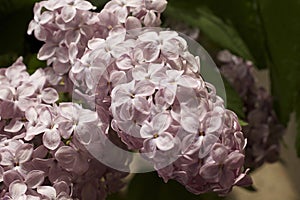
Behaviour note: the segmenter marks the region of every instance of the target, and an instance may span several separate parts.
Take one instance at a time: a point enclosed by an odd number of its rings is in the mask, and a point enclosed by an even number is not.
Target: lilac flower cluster
[[[95,8],[88,2],[81,0],[50,0],[37,3],[34,10],[35,18],[30,24],[28,32],[33,32],[38,39],[45,42],[38,55],[38,59],[45,60],[53,67],[48,69],[47,74],[52,77],[51,84],[56,85],[62,80],[60,75],[64,75],[76,87],[74,94],[79,94],[84,101],[95,104],[99,122],[95,127],[100,127],[101,132],[108,135],[114,130],[130,150],[138,150],[146,159],[151,161],[161,177],[166,181],[174,179],[185,185],[188,190],[196,194],[212,191],[222,194],[228,193],[234,185],[251,185],[251,180],[243,169],[244,157],[244,149],[246,145],[237,116],[232,112],[225,109],[223,101],[216,93],[214,86],[204,81],[200,75],[200,60],[188,51],[187,42],[174,31],[162,31],[156,28],[146,28],[160,25],[160,15],[168,3],[164,0],[113,0],[107,3],[100,13],[89,11]],[[91,187],[104,188],[96,184],[105,184],[98,179],[87,183],[87,179],[82,177],[83,172],[93,172],[97,170],[87,170],[94,165],[84,165],[87,152],[73,147],[82,143],[82,138],[88,139],[84,142],[87,146],[92,139],[77,134],[77,127],[80,123],[80,117],[75,119],[68,114],[63,114],[68,105],[63,104],[58,106],[52,106],[49,112],[51,117],[43,118],[42,123],[46,124],[47,129],[34,128],[26,137],[35,137],[41,133],[51,140],[43,139],[44,147],[56,152],[50,155],[69,173],[80,174],[82,182],[76,184],[79,188]],[[83,116],[83,127],[79,130],[90,130],[85,113],[76,108],[76,112]],[[58,141],[58,134],[67,145],[59,146]],[[56,118],[59,123],[54,127]],[[91,117],[92,123],[96,117]],[[103,175],[103,170],[97,171]],[[38,122],[33,121],[34,127]],[[87,160],[94,160],[91,156]]]
[[[220,69],[222,74],[226,77],[242,98],[244,102],[244,106],[248,125],[244,126],[243,129],[244,134],[247,139],[248,143],[246,150],[245,164],[247,167],[256,168],[260,166],[265,162],[275,162],[279,159],[280,144],[285,128],[279,121],[272,106],[272,99],[265,88],[257,86],[253,73],[254,67],[252,63],[248,61],[244,61],[243,59],[231,54],[229,51],[221,51],[217,57],[220,63]]]
[[[141,28],[143,26],[156,26],[160,24],[160,13],[165,9],[167,2],[164,0],[157,0],[153,1],[145,0],[114,0],[107,3],[103,10],[99,13],[91,12],[95,8],[90,2],[82,0],[49,0],[36,3],[34,9],[34,19],[29,23],[28,34],[34,33],[35,37],[39,40],[45,42],[38,54],[39,60],[47,60],[48,66],[52,65],[55,72],[60,75],[68,73],[76,58],[81,58],[85,51],[88,41],[94,37],[104,39],[113,34],[116,34],[125,29]]]
[[[213,191],[223,194],[229,193],[233,185],[252,184],[249,178],[242,170],[244,159],[244,149],[246,144],[236,114],[224,108],[223,100],[217,96],[214,86],[203,81],[199,74],[200,64],[199,59],[188,52],[186,41],[173,31],[163,31],[152,29],[144,29],[137,32],[122,33],[116,36],[110,36],[105,40],[96,38],[89,41],[86,53],[79,62],[84,63],[87,57],[90,63],[95,63],[94,67],[99,70],[92,85],[98,94],[96,98],[98,107],[104,110],[109,105],[112,129],[116,131],[128,148],[141,151],[146,159],[152,161],[160,176],[166,181],[174,179],[185,185],[187,189],[196,194]],[[85,88],[89,91],[93,91],[86,80],[79,79],[75,82],[83,84],[81,88]],[[108,44],[116,45],[109,53],[106,48]],[[85,66],[81,65],[83,71]]]
[[[108,193],[118,191],[123,185],[121,179],[128,174],[108,168],[93,158],[85,148],[82,139],[82,135],[87,127],[92,127],[100,129],[104,129],[96,112],[91,111],[83,108],[79,105],[74,103],[66,103],[54,104],[58,99],[58,94],[56,90],[49,86],[48,77],[44,70],[38,69],[34,74],[30,75],[26,72],[26,67],[22,62],[22,58],[19,58],[13,65],[7,68],[1,68],[0,73],[0,114],[1,118],[0,123],[0,199],[77,199],[105,199]]]

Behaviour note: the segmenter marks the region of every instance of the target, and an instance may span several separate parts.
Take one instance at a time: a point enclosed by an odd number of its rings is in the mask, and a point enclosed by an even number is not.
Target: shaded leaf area
[[[186,22],[198,27],[209,37],[216,42],[223,48],[231,50],[232,52],[245,58],[253,61],[261,68],[266,68],[269,60],[264,31],[261,21],[258,8],[255,0],[246,0],[242,1],[236,0],[221,1],[213,0],[188,0],[184,1],[170,0],[167,11],[170,16],[182,18],[186,20]]]
[[[45,62],[41,62],[35,59],[37,53],[43,43],[37,40],[36,40],[34,36],[28,36],[27,31],[28,25],[33,17],[33,10],[34,4],[41,0],[0,0],[0,46],[1,44],[0,53],[0,67],[8,67],[20,56],[24,56],[24,62],[29,68],[30,73],[34,72],[37,68],[46,66]],[[97,11],[100,11],[103,6],[108,0],[91,0],[92,4],[98,7]]]
[[[33,4],[38,0],[26,0],[22,1],[12,0],[2,0],[0,4],[0,25],[1,29],[0,34],[0,42],[1,46],[0,51],[0,67],[6,67],[10,65],[20,56],[24,56],[24,61],[26,65],[33,64],[33,69],[29,69],[32,73],[39,64],[41,67],[45,65],[43,62],[36,62],[36,54],[42,43],[37,41],[33,36],[28,36],[26,32],[27,32],[27,28],[30,21],[33,17]]]
[[[178,17],[182,20],[189,23],[191,25],[200,28],[201,32],[203,32],[206,36],[219,45],[224,48],[229,49],[233,52],[241,56],[250,60],[253,60],[253,58],[244,42],[240,37],[238,33],[232,26],[228,25],[221,19],[214,15],[212,12],[205,8],[200,9],[196,9],[197,17],[191,14],[192,15],[187,15],[183,12],[179,12],[177,9],[170,6],[167,13],[174,17]]]
[[[272,58],[272,66],[270,70],[271,74],[272,87],[272,91],[275,101],[277,110],[282,121],[287,124],[290,114],[293,109],[294,105],[298,105],[299,100],[300,72],[300,23],[299,25],[300,18],[300,1],[288,0],[283,2],[279,1],[274,4],[274,2],[269,0],[270,1],[261,1],[261,8],[265,26],[268,37],[268,42],[270,51]]]
[[[134,200],[141,200],[139,199],[148,200],[165,200],[169,199],[176,200],[218,200],[225,199],[212,194],[195,195],[189,192],[181,185],[175,181],[169,181],[168,183],[164,183],[162,179],[158,177],[157,173],[153,172],[152,173],[136,174],[130,183],[128,189],[123,193],[116,194],[109,197],[108,200],[123,200],[127,199]]]
[[[226,92],[226,96],[227,104],[226,108],[231,110],[235,112],[238,116],[239,118],[244,119],[245,119],[245,116],[243,102],[239,95],[236,91],[224,77],[223,79]],[[246,122],[242,123],[245,124]]]
[[[261,9],[267,34],[268,34],[268,42],[272,60],[272,66],[270,70],[271,74],[272,88],[272,93],[274,97],[276,109],[279,115],[280,119],[284,124],[288,123],[291,111],[296,111],[298,127],[298,134],[296,140],[296,145],[299,158],[300,156],[300,108],[299,104],[300,100],[300,55],[300,11],[300,1],[289,0],[283,1],[277,1],[274,5],[274,1],[268,0],[270,1],[261,1]]]

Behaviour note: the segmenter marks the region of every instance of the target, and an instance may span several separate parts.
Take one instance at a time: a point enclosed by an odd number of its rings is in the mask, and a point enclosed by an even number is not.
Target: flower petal
[[[219,175],[220,177],[221,170],[220,172],[220,167],[218,163],[207,163],[203,165],[200,170],[200,175],[204,178],[209,180],[217,178]]]
[[[148,43],[144,46],[143,47],[143,55],[144,59],[148,62],[152,62],[156,60],[159,56],[160,52],[160,48],[159,47],[156,43],[150,42]]]
[[[42,99],[45,103],[50,104],[52,104],[56,102],[57,100],[58,102],[59,97],[57,91],[53,88],[47,88],[43,89],[41,93],[42,97]]]
[[[7,149],[1,149],[0,152],[0,156],[1,160],[0,161],[0,165],[5,166],[10,166],[14,164],[14,157],[12,153]]]
[[[158,138],[155,139],[156,144],[158,148],[159,149],[163,151],[167,151],[173,148],[174,146],[174,137],[169,133],[163,132],[165,133],[161,133],[158,137]]]
[[[31,171],[26,175],[25,180],[26,183],[28,187],[34,189],[41,185],[44,181],[45,173],[43,171],[37,170],[33,170]]]
[[[223,164],[223,163],[227,157],[228,153],[228,151],[225,146],[224,146],[221,144],[218,143],[214,145],[212,149],[212,154],[211,154],[213,159],[218,163]]]
[[[40,60],[47,60],[52,57],[55,53],[56,47],[55,49],[55,45],[50,43],[47,43],[43,45],[40,49],[38,53],[37,58]]]
[[[76,8],[73,6],[64,6],[61,11],[62,17],[63,20],[67,23],[69,22],[75,17],[76,13]]]
[[[24,123],[16,119],[12,119],[8,125],[4,127],[4,131],[14,133],[16,133],[21,130],[24,124]]]
[[[37,188],[37,192],[42,195],[48,197],[50,199],[56,199],[57,193],[56,195],[56,191],[53,187],[49,186],[38,186]]]
[[[13,199],[17,199],[21,196],[24,195],[27,190],[27,188],[26,184],[21,182],[22,181],[17,180],[13,182],[12,182],[9,187],[9,192],[12,198]]]
[[[51,150],[54,150],[59,146],[61,139],[59,132],[56,130],[49,130],[45,131],[45,132],[43,136],[43,145],[47,148]]]
[[[16,154],[15,156],[19,164],[27,162],[31,158],[33,151],[33,145],[29,144],[23,144],[16,150]]]

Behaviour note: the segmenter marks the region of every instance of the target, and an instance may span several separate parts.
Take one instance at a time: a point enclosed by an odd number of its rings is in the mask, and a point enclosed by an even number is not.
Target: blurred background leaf
[[[243,108],[243,102],[239,95],[226,79],[223,77],[224,84],[226,92],[227,106],[227,108],[233,111],[237,114],[239,118],[244,119],[245,119],[245,114]]]
[[[107,200],[123,200],[127,199],[134,200],[141,200],[139,199],[148,200],[166,200],[168,199],[177,200],[220,200],[225,198],[218,197],[216,194],[211,194],[195,195],[189,192],[181,185],[175,181],[169,181],[166,185],[161,178],[159,178],[156,172],[150,172],[152,173],[136,174],[129,184],[128,188],[125,192],[110,196]]]
[[[211,0],[188,0],[182,1],[174,0],[170,0],[167,10],[167,14],[174,17],[185,18],[186,22],[198,27],[209,37],[218,43],[223,48],[228,49],[234,53],[247,59],[251,59],[260,68],[266,68],[269,60],[267,47],[265,43],[265,37],[264,30],[259,13],[259,9],[255,0],[229,0],[225,1]],[[188,17],[194,20],[188,20]]]

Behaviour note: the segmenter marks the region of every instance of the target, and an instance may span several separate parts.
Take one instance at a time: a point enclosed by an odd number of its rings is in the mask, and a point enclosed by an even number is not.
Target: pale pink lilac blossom
[[[10,92],[3,93],[0,102],[0,107],[2,111],[0,121],[0,199],[28,199],[32,200],[47,199],[81,199],[89,197],[90,193],[94,194],[91,199],[105,199],[109,192],[117,191],[124,186],[122,180],[128,173],[119,172],[110,168],[105,166],[97,160],[86,150],[85,145],[90,144],[93,140],[93,131],[99,129],[97,133],[103,134],[105,137],[106,126],[99,118],[96,112],[82,108],[80,105],[73,103],[64,103],[56,104],[58,97],[58,92],[50,86],[48,74],[42,69],[38,69],[34,74],[30,75],[26,72],[26,67],[22,62],[22,58],[20,58],[10,67],[1,69],[1,90]],[[94,177],[94,183],[93,187],[85,187],[89,181],[90,177]],[[19,102],[22,98],[26,99],[26,103],[20,106]],[[7,107],[7,102],[11,103],[12,107]],[[8,98],[11,92],[14,98]]]
[[[47,70],[47,76],[52,76],[54,80],[49,80],[57,85],[67,73],[71,82],[77,87],[76,92],[89,103],[94,97],[99,118],[89,121],[85,118],[84,113],[94,116],[91,111],[81,112],[83,108],[70,104],[50,105],[43,109],[51,111],[45,116],[34,116],[25,123],[25,128],[38,127],[39,131],[33,132],[34,138],[39,138],[51,158],[34,158],[31,164],[45,169],[52,184],[59,179],[70,185],[77,177],[81,182],[74,184],[73,196],[93,199],[103,199],[107,194],[102,188],[114,181],[109,180],[91,179],[89,172],[99,173],[100,177],[106,177],[102,172],[106,167],[94,160],[82,146],[92,143],[95,136],[88,133],[94,128],[106,137],[114,130],[129,149],[138,150],[143,153],[144,157],[152,162],[159,175],[166,181],[174,179],[180,182],[190,191],[197,194],[213,191],[223,195],[228,193],[234,185],[250,185],[251,180],[242,167],[246,142],[244,138],[236,115],[224,107],[224,102],[216,94],[214,86],[204,81],[201,76],[199,57],[192,55],[188,50],[187,42],[175,31],[163,31],[153,28],[133,29],[160,25],[160,15],[165,9],[167,4],[166,0],[113,0],[107,3],[99,14],[89,10],[94,8],[86,1],[68,0],[51,0],[39,2],[35,9],[35,17],[28,31],[39,36],[42,31],[46,31],[45,38],[37,38],[46,42],[37,56],[53,67],[53,71]],[[227,166],[215,176],[210,173],[216,164]],[[52,188],[46,188],[45,196],[49,195],[53,197],[59,194]],[[125,175],[112,170],[112,177],[120,178]],[[70,115],[70,109],[74,109],[78,115],[84,114],[82,118]],[[224,156],[221,161],[217,155],[220,148]],[[230,176],[229,182],[224,182],[223,176]],[[81,9],[79,4],[85,4]],[[48,23],[41,23],[44,19]],[[78,165],[78,170],[73,168]],[[89,160],[92,164],[87,164]]]

